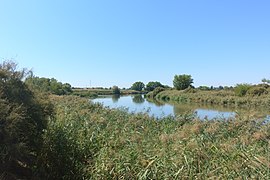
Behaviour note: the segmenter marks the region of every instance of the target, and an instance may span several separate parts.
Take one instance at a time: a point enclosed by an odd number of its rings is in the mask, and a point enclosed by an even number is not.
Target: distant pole
[[[91,79],[90,81],[90,89],[91,87]]]

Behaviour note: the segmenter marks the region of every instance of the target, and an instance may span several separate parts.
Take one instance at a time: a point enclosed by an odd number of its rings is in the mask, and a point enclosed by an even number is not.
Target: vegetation
[[[11,62],[4,62],[0,67],[0,179],[189,179],[268,179],[270,164],[269,155],[270,122],[238,114],[236,118],[232,120],[216,119],[216,121],[203,121],[196,119],[195,114],[185,114],[175,117],[166,117],[158,120],[145,113],[131,114],[126,110],[109,109],[99,104],[92,104],[88,99],[74,96],[65,96],[49,95],[33,83],[29,83],[29,78],[26,70],[18,71],[15,64]],[[192,88],[188,88],[184,90],[167,90],[159,86],[152,91],[153,98],[162,99],[170,98],[181,101],[200,101],[208,97],[215,102],[227,102],[235,103],[240,99],[243,104],[256,103],[243,100],[256,96],[260,103],[270,104],[268,96],[269,85],[263,84],[250,87],[243,97],[236,96],[235,92],[231,90],[223,90],[203,91]],[[138,96],[132,100],[138,103],[142,103],[142,98]],[[26,84],[23,79],[28,79]]]
[[[191,86],[192,82],[193,84],[193,80],[191,76],[192,75],[188,75],[184,74],[182,75],[175,75],[174,78],[173,83],[174,87],[178,90],[182,90],[186,89]]]
[[[155,82],[152,81],[147,84],[145,89],[147,90],[145,91],[153,91],[155,88],[160,87],[164,88],[164,84],[163,86],[160,82],[155,81]]]
[[[112,93],[115,94],[120,95],[121,94],[120,90],[118,86],[113,86],[112,89]]]
[[[25,69],[21,71],[17,70],[17,66],[15,63],[6,61],[0,65],[0,179],[28,179],[32,177],[36,166],[38,165],[38,158],[42,149],[43,139],[42,135],[44,130],[47,126],[48,117],[52,115],[53,109],[52,105],[47,101],[48,99],[46,95],[31,91],[28,87],[22,80],[28,76],[29,72]]]
[[[263,78],[262,81],[263,83],[267,83],[270,84],[270,80],[269,79]]]
[[[207,179],[235,179],[239,178],[250,179],[257,178],[264,179],[268,177],[269,165],[269,124],[259,120],[254,120],[241,116],[233,120],[226,121],[221,119],[216,121],[204,121],[196,120],[192,114],[185,114],[175,118],[169,117],[158,120],[145,114],[130,114],[125,111],[105,108],[98,104],[92,104],[84,99],[68,96],[58,97],[54,96],[53,100],[56,110],[55,120],[50,122],[45,135],[45,144],[43,150],[42,166],[47,179],[57,179],[61,178],[68,179],[186,179],[190,178]]]
[[[70,84],[66,83],[63,84],[63,83],[57,81],[56,79],[52,78],[51,79],[47,78],[41,78],[33,76],[31,76],[27,78],[25,82],[29,86],[33,89],[36,89],[43,92],[47,92],[58,95],[67,95],[72,93],[72,88]]]
[[[147,94],[147,97],[149,98],[153,98],[157,97],[155,96],[166,89],[162,87],[158,87],[156,88],[152,91]]]
[[[137,82],[133,83],[133,85],[131,87],[132,90],[141,91],[144,89],[145,85],[143,82]]]
[[[79,97],[95,98],[99,95],[113,95],[113,93],[112,89],[98,88],[91,88],[83,89],[75,88],[77,89],[73,89],[73,91],[72,95],[81,96]],[[143,93],[138,91],[133,90],[121,89],[120,91],[121,95],[139,94]]]
[[[234,87],[235,93],[236,95],[242,97],[246,95],[248,91],[251,87],[251,85],[247,84],[237,84],[235,88]]]

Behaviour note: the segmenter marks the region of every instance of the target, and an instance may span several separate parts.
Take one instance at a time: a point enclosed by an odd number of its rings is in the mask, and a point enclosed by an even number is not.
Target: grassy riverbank
[[[146,114],[130,114],[125,111],[109,109],[105,108],[98,104],[92,104],[86,99],[70,96],[51,96],[56,109],[55,118],[49,122],[44,138],[44,145],[41,159],[40,168],[46,177],[54,179],[60,178],[71,179],[181,179],[195,178],[200,179],[210,178],[214,179],[243,178],[269,178],[270,163],[269,158],[269,139],[270,129],[269,124],[265,124],[261,121],[241,116],[231,121],[225,121],[221,119],[216,121],[200,121],[188,114],[176,118],[168,117],[158,121]]]
[[[77,89],[73,89],[73,93],[72,94],[77,96],[84,97],[94,98],[98,96],[99,95],[112,95],[114,94],[112,90],[113,89],[107,89],[103,88],[95,89],[89,88],[85,89],[81,88],[75,88]],[[119,92],[121,92],[121,95],[140,94],[144,92],[142,92],[133,90],[123,89]]]
[[[176,102],[188,102],[201,103],[208,104],[225,105],[237,107],[258,107],[256,106],[269,107],[270,109],[270,95],[268,94],[264,94],[259,96],[255,95],[249,95],[241,97],[235,95],[235,92],[231,90],[225,90],[205,91],[192,89],[188,89],[180,91],[176,90],[167,90],[160,92],[153,97],[159,100],[160,100]],[[151,94],[147,96],[152,98]]]

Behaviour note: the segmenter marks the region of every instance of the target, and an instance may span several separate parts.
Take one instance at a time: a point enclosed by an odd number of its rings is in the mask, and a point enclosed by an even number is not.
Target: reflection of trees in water
[[[132,99],[132,101],[136,104],[141,104],[145,102],[145,100],[142,95],[138,94],[139,95],[134,95]]]
[[[175,103],[171,104],[171,103],[169,104],[173,105],[174,113],[177,115],[181,115],[187,113],[191,113],[196,111],[196,109],[208,110],[212,110],[222,112],[235,112],[238,117],[241,117],[251,119],[269,119],[270,121],[269,114],[270,116],[269,110],[264,109],[238,108],[226,106],[221,106],[204,104],[182,103]]]
[[[194,113],[196,108],[195,108],[192,106],[185,104],[177,104],[179,105],[174,104],[173,106],[174,114],[177,115],[181,115],[189,113]]]
[[[150,98],[147,98],[147,101],[156,105],[157,106],[163,106],[167,103],[154,99]]]
[[[120,95],[118,94],[114,94],[116,95],[112,95],[112,100],[114,103],[118,102],[118,101],[120,97]]]

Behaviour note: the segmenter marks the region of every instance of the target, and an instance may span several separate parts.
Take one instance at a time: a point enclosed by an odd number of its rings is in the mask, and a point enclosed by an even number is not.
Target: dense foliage
[[[47,78],[41,78],[33,76],[26,78],[26,84],[32,88],[32,89],[36,89],[43,92],[49,92],[53,94],[60,95],[64,95],[71,94],[72,92],[72,88],[70,84],[66,83],[63,84],[63,83],[57,81],[56,79],[52,78],[51,79]]]
[[[120,88],[117,86],[113,86],[112,89],[112,93],[115,94],[119,94],[117,95],[121,94]]]
[[[149,82],[146,86],[145,90],[148,91],[153,91],[155,88],[160,87],[164,88],[164,84],[163,86],[160,82],[154,81],[156,82],[150,81],[152,82]]]
[[[144,89],[145,85],[143,82],[137,82],[133,83],[133,85],[131,87],[132,90],[141,91]]]
[[[188,75],[184,74],[182,75],[175,75],[174,78],[173,83],[174,87],[178,90],[182,90],[186,89],[191,86],[192,82],[193,84],[193,80],[191,76],[192,75]]]
[[[47,100],[46,96],[32,92],[22,80],[27,77],[28,74],[26,70],[20,71],[16,69],[16,64],[12,62],[3,62],[0,66],[0,179],[30,179],[33,175],[33,170],[37,163],[37,159],[42,146],[43,141],[42,134],[47,125],[47,120],[50,115],[52,115],[52,105]]]
[[[236,95],[241,97],[246,95],[248,91],[251,87],[251,85],[249,84],[237,84],[235,88],[234,89]]]

